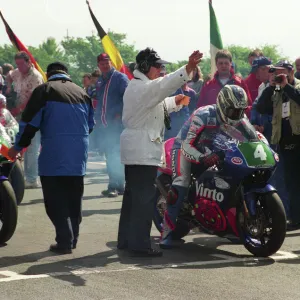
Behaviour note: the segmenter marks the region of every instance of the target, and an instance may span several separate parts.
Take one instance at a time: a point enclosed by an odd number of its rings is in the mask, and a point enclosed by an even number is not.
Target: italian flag
[[[209,0],[210,21],[210,45],[211,65],[211,74],[213,75],[216,71],[215,57],[216,55],[217,51],[223,49],[223,45],[222,41],[218,24],[213,6],[212,5],[212,0]]]

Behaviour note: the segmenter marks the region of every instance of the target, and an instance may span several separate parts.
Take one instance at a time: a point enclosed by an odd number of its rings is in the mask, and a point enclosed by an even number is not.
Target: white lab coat
[[[176,71],[165,76],[152,81],[142,73],[137,70],[134,71],[135,78],[131,80],[125,92],[123,100],[124,104],[122,121],[125,128],[121,135],[120,141],[121,145],[121,163],[129,165],[143,165],[158,166],[160,163],[163,149],[162,145],[165,127],[164,122],[164,118],[163,101],[165,101],[168,112],[178,111],[175,101],[175,97],[168,97],[190,79],[186,71],[185,66]]]

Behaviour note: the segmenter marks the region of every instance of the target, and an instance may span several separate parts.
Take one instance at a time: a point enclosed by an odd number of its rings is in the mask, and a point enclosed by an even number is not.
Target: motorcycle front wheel
[[[5,180],[0,182],[0,244],[3,244],[9,240],[13,235],[15,231],[17,224],[18,215],[18,211],[15,194],[13,189],[9,181]]]
[[[256,208],[256,215],[247,217],[243,205],[237,211],[237,223],[241,239],[246,249],[255,256],[264,257],[270,256],[277,252],[283,244],[286,234],[286,216],[283,204],[278,194],[274,192],[261,195],[257,195]]]
[[[18,206],[22,201],[24,197],[25,189],[24,171],[20,160],[16,160],[16,161],[11,170],[9,176],[9,180],[12,186],[16,196],[17,204]]]

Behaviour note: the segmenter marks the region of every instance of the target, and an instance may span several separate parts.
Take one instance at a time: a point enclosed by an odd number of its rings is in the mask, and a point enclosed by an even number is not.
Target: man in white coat
[[[122,121],[125,128],[121,136],[121,160],[125,167],[125,179],[126,183],[125,190],[120,218],[118,238],[118,249],[130,251],[132,256],[152,257],[163,255],[160,251],[151,248],[150,235],[154,209],[155,181],[157,174],[157,167],[160,163],[163,149],[163,141],[165,126],[164,119],[165,111],[171,112],[177,110],[184,95],[179,95],[172,97],[168,97],[184,84],[190,80],[194,70],[201,60],[203,54],[198,51],[194,51],[189,58],[188,64],[164,77],[160,77],[161,66],[168,63],[160,58],[154,50],[149,47],[144,50],[140,51],[136,58],[136,69],[134,73],[134,78],[130,82],[125,92],[123,100],[124,104]]]

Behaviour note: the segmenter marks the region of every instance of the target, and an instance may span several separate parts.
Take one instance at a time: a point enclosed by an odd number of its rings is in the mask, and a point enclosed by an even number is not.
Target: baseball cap
[[[294,68],[292,64],[287,60],[280,60],[280,61],[275,64],[275,65],[270,68],[269,72],[273,72],[277,69],[281,70],[284,69],[293,70]]]
[[[110,58],[108,54],[104,53],[100,54],[97,58],[98,63],[100,61],[105,61],[110,60]]]
[[[61,62],[57,61],[52,63],[50,63],[47,67],[47,71],[45,72],[49,73],[53,71],[58,71],[60,70],[65,72],[68,73],[68,69],[66,65]]]
[[[263,56],[261,56],[259,57],[254,59],[252,63],[251,73],[254,73],[259,67],[266,66],[270,66],[272,65],[272,61],[269,59]]]

